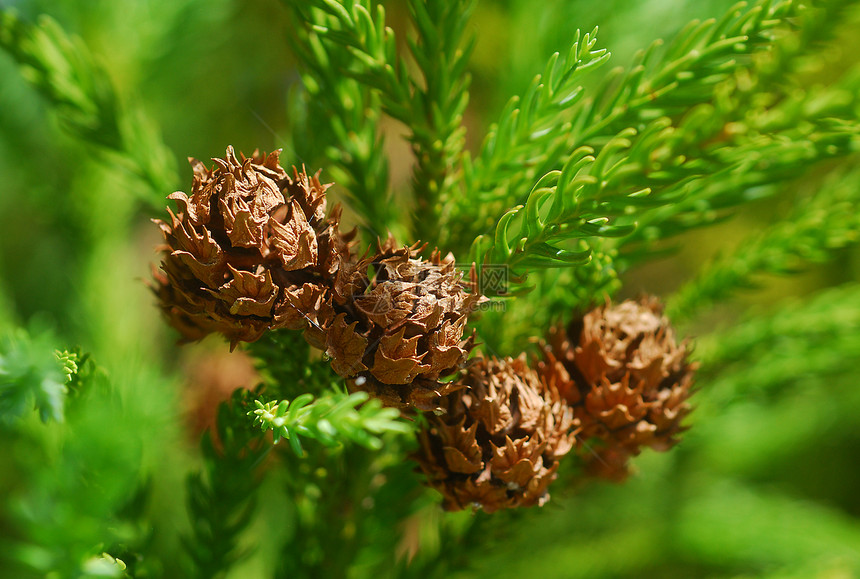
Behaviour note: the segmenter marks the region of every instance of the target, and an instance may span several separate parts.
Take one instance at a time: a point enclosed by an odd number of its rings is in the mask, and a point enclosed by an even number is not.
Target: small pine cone
[[[456,383],[439,381],[441,377],[455,373],[463,366],[473,346],[473,336],[464,337],[467,317],[484,298],[474,291],[474,284],[464,284],[461,272],[455,268],[453,255],[443,256],[435,250],[428,261],[417,257],[423,246],[400,247],[390,238],[380,245],[377,254],[355,267],[343,267],[334,285],[335,316],[326,326],[325,334],[310,338],[311,342],[323,349],[332,360],[332,368],[347,379],[350,390],[368,391],[388,406],[400,408],[412,407],[422,410],[438,409],[441,398],[459,387]],[[374,274],[372,280],[367,275],[371,267]]]
[[[565,333],[563,327],[550,330],[549,344],[544,347],[544,358],[537,368],[546,382],[556,388],[574,409],[575,415],[581,423],[581,439],[598,438],[615,457],[638,454],[642,447],[648,446],[657,450],[666,450],[677,443],[676,435],[686,429],[680,423],[691,410],[687,400],[690,395],[696,364],[688,362],[687,342],[678,344],[668,321],[662,314],[662,307],[656,298],[644,298],[639,301],[628,300],[614,307],[603,306],[574,321]]]
[[[177,191],[168,197],[177,203],[178,213],[169,210],[170,222],[155,220],[165,237],[164,256],[154,290],[169,321],[188,340],[197,340],[212,332],[222,333],[234,348],[239,341],[254,342],[269,328],[306,328],[320,313],[329,310],[329,287],[341,263],[350,260],[350,237],[338,233],[339,207],[326,219],[326,184],[294,168],[291,178],[279,163],[279,151],[237,158],[232,147],[227,147],[226,157],[213,159],[215,166],[209,170],[197,159],[189,159],[194,171],[191,197]]]
[[[472,504],[490,512],[500,509],[544,504],[548,499],[547,486],[555,479],[559,459],[570,451],[574,443],[575,425],[572,410],[554,389],[549,388],[526,363],[524,355],[516,359],[490,360],[480,359],[470,366],[460,381],[465,389],[444,399],[445,413],[429,415],[427,428],[418,433],[420,448],[414,457],[428,478],[428,484],[442,493],[446,510],[460,510]]]

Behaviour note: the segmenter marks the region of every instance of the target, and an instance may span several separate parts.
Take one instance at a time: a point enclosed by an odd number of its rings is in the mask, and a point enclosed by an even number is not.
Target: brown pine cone
[[[567,330],[556,328],[550,331],[549,344],[544,347],[544,358],[537,368],[547,383],[556,388],[573,408],[582,428],[580,439],[598,438],[613,456],[636,455],[644,445],[659,450],[666,450],[677,443],[676,435],[686,429],[680,423],[691,409],[687,401],[691,391],[696,364],[689,362],[687,342],[678,343],[657,299],[645,297],[639,301],[628,300],[617,306],[603,306],[574,321]]]
[[[473,336],[464,336],[467,317],[483,299],[474,289],[474,284],[465,284],[451,254],[444,257],[435,250],[427,261],[418,257],[421,248],[417,244],[411,247],[399,246],[390,237],[374,255],[356,266],[341,268],[334,286],[334,318],[323,325],[325,332],[308,331],[309,341],[324,350],[331,359],[333,370],[347,378],[350,390],[364,390],[379,398],[385,405],[398,408],[413,407],[422,410],[438,409],[441,397],[459,387],[456,383],[439,381],[441,377],[452,374],[463,366],[473,346]]]
[[[176,214],[169,210],[170,222],[155,220],[165,236],[164,255],[154,290],[169,321],[187,340],[197,340],[212,332],[221,333],[231,342],[231,350],[239,341],[254,342],[269,328],[305,328],[315,323],[320,314],[329,310],[329,287],[341,264],[350,261],[350,236],[338,233],[339,207],[326,219],[326,184],[294,168],[291,178],[279,163],[279,151],[237,158],[232,147],[227,147],[226,157],[213,159],[215,167],[209,170],[197,159],[189,159],[194,171],[191,197],[180,191],[168,196],[179,206]]]
[[[549,388],[526,363],[524,355],[516,359],[480,359],[470,366],[460,381],[465,389],[444,399],[444,413],[428,416],[428,427],[418,433],[420,448],[414,457],[428,478],[428,484],[442,493],[446,510],[459,510],[472,505],[490,512],[500,509],[544,504],[549,498],[546,487],[555,479],[559,459],[572,448],[576,430],[572,411],[555,389]]]

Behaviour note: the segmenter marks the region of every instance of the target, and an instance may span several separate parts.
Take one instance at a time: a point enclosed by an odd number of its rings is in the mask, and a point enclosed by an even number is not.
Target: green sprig
[[[465,130],[462,126],[462,120],[469,98],[470,75],[465,69],[474,44],[474,35],[465,36],[465,29],[475,4],[475,0],[455,0],[448,2],[426,2],[422,0],[410,0],[409,8],[417,33],[416,39],[408,39],[411,54],[423,78],[423,82],[412,81],[410,105],[411,113],[409,138],[416,161],[413,173],[413,187],[419,213],[433,217],[416,220],[416,235],[422,239],[433,238],[440,229],[442,210],[456,199],[455,185],[459,180],[460,157],[465,141]]]
[[[470,203],[468,207],[457,212],[470,215],[460,239],[470,239],[493,227],[493,215],[500,223],[514,206],[527,204],[525,193],[539,176],[557,171],[587,145],[598,155],[603,147],[615,144],[617,135],[631,129],[645,135],[654,122],[674,124],[677,118],[696,105],[712,101],[716,86],[731,76],[741,65],[750,63],[753,56],[772,47],[774,35],[788,27],[786,20],[798,8],[793,0],[778,2],[763,0],[748,8],[743,1],[727,12],[723,19],[691,23],[664,51],[660,40],[639,54],[628,69],[617,68],[605,77],[603,84],[588,95],[578,84],[581,80],[576,71],[603,63],[608,55],[594,48],[593,34],[575,38],[568,58],[561,67],[566,73],[556,76],[550,72],[556,65],[556,57],[551,58],[543,77],[550,86],[554,78],[565,79],[563,94],[571,95],[554,117],[557,123],[545,135],[541,131],[546,122],[530,125],[529,120],[538,120],[558,106],[552,99],[540,98],[544,93],[554,94],[535,82],[523,102],[524,113],[520,114],[516,100],[509,103],[496,134],[492,133],[482,153],[514,164],[496,166],[508,177],[494,181],[478,179],[467,192],[481,199],[482,204]],[[523,146],[523,137],[537,138],[535,147],[524,147],[522,153],[531,152],[532,156],[520,153],[516,146]],[[667,169],[665,174],[683,178],[683,173]],[[535,109],[532,114],[526,104]]]
[[[240,388],[234,392],[230,400],[219,404],[214,435],[209,431],[201,438],[201,449],[205,462],[203,470],[189,474],[187,481],[187,495],[191,532],[183,541],[190,562],[189,573],[195,577],[212,577],[225,572],[234,564],[248,555],[249,551],[240,547],[239,538],[251,523],[255,510],[259,479],[254,475],[270,448],[262,442],[262,437],[244,419],[248,411],[251,393]]]
[[[851,368],[855,359],[835,346],[856,348],[860,330],[860,310],[857,306],[860,295],[860,286],[856,284],[846,284],[821,292],[810,300],[795,300],[772,312],[758,312],[724,330],[697,340],[695,355],[702,364],[701,374],[707,377],[720,375],[729,365],[745,366],[757,363],[758,359],[769,352],[773,352],[783,358],[796,357],[798,364],[806,364],[807,357],[799,352],[804,348],[817,344],[822,351],[830,350],[834,357],[841,357]],[[761,364],[763,368],[785,375],[787,368],[781,370],[780,365]],[[788,355],[784,346],[790,343],[796,344]],[[845,340],[850,337],[850,344]]]
[[[407,434],[414,431],[409,424],[399,419],[399,412],[395,409],[383,408],[377,399],[369,400],[367,393],[359,392],[351,394],[332,392],[323,395],[315,400],[311,394],[304,394],[291,401],[255,401],[257,408],[248,414],[255,416],[255,421],[263,431],[272,431],[275,444],[282,438],[287,439],[296,455],[304,456],[300,437],[311,438],[328,447],[338,446],[347,441],[372,449],[381,449],[382,441],[377,435],[389,432]]]
[[[580,267],[588,263],[591,247],[600,244],[606,256],[615,248],[622,248],[616,270],[623,270],[653,250],[653,242],[722,219],[729,209],[749,199],[749,189],[789,178],[811,163],[848,154],[860,148],[860,126],[853,120],[856,101],[849,83],[826,90],[775,92],[757,76],[755,65],[733,75],[720,73],[707,101],[691,108],[679,119],[660,115],[638,129],[627,128],[594,147],[581,147],[571,152],[561,170],[552,170],[539,179],[523,203],[502,214],[492,234],[476,237],[470,257],[480,263],[507,264],[518,276],[547,267]],[[740,19],[736,26],[772,26],[773,22]],[[710,24],[704,37],[715,38]]]
[[[453,238],[452,244],[457,245],[455,229],[463,224],[474,225],[472,211],[478,207],[486,216],[514,197],[538,175],[558,165],[567,152],[567,143],[564,137],[570,130],[574,107],[585,94],[580,83],[584,74],[604,64],[610,56],[606,49],[596,48],[597,28],[583,35],[577,29],[569,52],[564,58],[555,52],[550,58],[543,73],[536,76],[522,96],[513,96],[501,113],[499,122],[490,127],[479,154],[472,160],[467,153],[463,161],[463,177],[460,183],[460,195],[454,198],[446,219],[449,228],[443,231]],[[481,199],[481,206],[469,201],[475,198]]]
[[[529,194],[525,205],[515,207],[502,216],[491,236],[479,236],[472,245],[471,259],[479,263],[506,264],[518,275],[524,275],[531,269],[582,265],[589,261],[591,254],[588,239],[628,236],[636,227],[631,223],[613,223],[611,218],[625,214],[629,209],[664,204],[671,200],[671,196],[656,193],[650,188],[638,188],[636,182],[630,183],[629,174],[642,166],[637,161],[673,138],[673,132],[664,130],[666,123],[654,123],[642,136],[632,129],[623,131],[607,143],[598,153],[586,146],[573,152],[561,171],[552,171],[541,178]]]
[[[165,192],[174,191],[177,177],[173,155],[163,142],[155,127],[140,110],[123,102],[104,68],[97,63],[84,43],[78,38],[68,35],[56,21],[43,15],[35,25],[23,21],[12,10],[0,10],[0,47],[9,53],[19,65],[24,76],[55,110],[63,128],[71,135],[95,147],[100,153],[110,153],[105,162],[118,164],[141,180],[147,187],[141,198],[151,209],[161,211]]]
[[[293,0],[284,0],[290,10],[293,25],[288,37],[304,69],[302,78],[306,94],[307,124],[296,126],[295,141],[313,149],[316,143],[338,143],[310,151],[326,157],[332,165],[327,169],[339,185],[347,190],[356,209],[368,226],[368,237],[384,236],[386,228],[397,234],[401,234],[402,218],[390,196],[388,163],[384,150],[385,144],[380,129],[382,106],[377,83],[365,82],[375,77],[376,61],[353,48],[369,42],[376,59],[382,59],[391,49],[388,30],[375,25],[384,22],[384,11],[380,6],[377,20],[371,19],[368,2],[354,3],[351,11],[333,0],[318,0],[310,4]],[[315,137],[310,143],[302,130],[305,126],[314,127]]]
[[[255,360],[256,368],[263,377],[267,396],[274,398],[294,398],[305,393],[318,394],[329,390],[340,380],[325,360],[313,357],[309,345],[300,332],[288,330],[266,332],[259,340],[247,345],[247,351]]]
[[[306,35],[306,46],[299,46],[299,54],[311,73],[304,81],[308,89],[332,107],[341,107],[337,97],[349,96],[351,105],[364,113],[364,123],[377,123],[379,110],[406,124],[416,162],[413,173],[414,198],[423,218],[414,222],[415,233],[418,238],[435,236],[443,207],[454,200],[454,189],[459,177],[460,156],[464,145],[462,119],[468,100],[469,77],[466,67],[474,39],[464,35],[475,0],[428,3],[416,0],[407,4],[416,35],[406,40],[418,74],[413,75],[404,56],[397,54],[394,31],[385,25],[385,8],[367,1],[348,3],[332,0],[315,0],[309,10],[304,4],[289,2],[295,13],[307,20],[300,33]],[[392,228],[392,204],[382,189],[358,188],[356,196],[359,205],[374,225]],[[374,132],[366,134],[362,151],[368,155],[381,148],[381,140]],[[362,133],[339,131],[342,143],[351,143]],[[327,112],[328,122],[334,123],[336,118]],[[363,92],[347,87],[362,87]],[[359,166],[350,170],[355,175]]]
[[[572,143],[591,144],[630,126],[636,126],[659,115],[676,116],[697,104],[711,100],[714,87],[732,75],[737,68],[748,65],[755,54],[772,49],[775,38],[791,27],[789,19],[797,13],[800,3],[795,0],[759,0],[750,6],[745,2],[739,2],[727,11],[722,18],[691,22],[660,54],[662,41],[656,41],[652,46],[638,54],[633,65],[626,70],[618,69],[606,78],[601,88],[583,102],[570,137]]]
[[[730,295],[738,289],[753,287],[762,274],[785,274],[797,271],[806,263],[819,263],[831,258],[834,250],[857,243],[860,239],[860,214],[856,211],[860,199],[860,172],[856,170],[847,175],[840,174],[823,185],[819,192],[800,203],[788,218],[741,242],[736,250],[722,257],[706,267],[674,295],[667,308],[668,315],[676,321],[689,317],[715,302]]]
[[[58,355],[52,344],[53,340],[51,334],[43,333],[33,335],[22,329],[16,329],[0,337],[0,423],[11,425],[35,407],[43,422],[63,420],[67,389],[67,385],[78,370],[73,357],[67,354]]]

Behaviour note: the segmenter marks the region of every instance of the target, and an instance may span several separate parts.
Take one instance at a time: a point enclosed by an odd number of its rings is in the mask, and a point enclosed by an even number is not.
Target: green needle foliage
[[[146,0],[136,4],[17,0],[13,10],[0,6],[0,232],[0,577],[559,577],[850,577],[860,575],[860,481],[856,360],[860,359],[860,59],[860,2],[853,0],[728,0],[589,3],[467,0],[268,0],[258,3]],[[239,153],[282,148],[281,161],[330,183],[329,204],[345,202],[342,229],[360,228],[355,254],[391,233],[401,247],[420,241],[454,255],[467,281],[472,265],[480,290],[490,299],[467,317],[478,344],[465,368],[489,356],[537,355],[550,327],[569,323],[596,306],[645,293],[661,295],[667,316],[699,365],[687,430],[672,453],[641,452],[626,483],[613,486],[585,476],[607,456],[560,461],[550,503],[542,507],[445,513],[416,460],[424,450],[417,434],[439,437],[445,459],[466,472],[476,460],[444,432],[447,416],[385,407],[354,378],[341,378],[343,344],[326,333],[325,354],[318,353],[322,317],[309,316],[308,341],[298,330],[269,330],[231,355],[217,339],[182,348],[155,314],[157,297],[146,286],[158,234],[142,213],[163,212],[168,194],[191,185],[180,158],[219,156],[230,143]],[[429,364],[427,354],[390,347],[397,336],[374,320],[361,329],[366,367],[392,354]],[[322,270],[272,270],[280,292],[318,283]],[[366,292],[335,303],[337,315],[370,302],[385,282],[379,277]],[[229,245],[230,266],[243,268],[248,249]],[[255,301],[253,323],[268,323]],[[62,303],[39,303],[39,296],[62,296]]]
[[[665,131],[669,119],[685,114],[693,105],[712,100],[714,86],[737,70],[739,63],[770,44],[772,29],[783,26],[795,3],[783,2],[773,5],[759,2],[746,10],[743,2],[727,12],[721,21],[692,22],[667,48],[659,40],[638,54],[630,67],[613,69],[596,88],[589,92],[580,85],[581,72],[603,63],[609,55],[604,49],[596,49],[596,30],[584,36],[581,44],[577,30],[569,57],[559,64],[557,54],[550,58],[544,74],[535,80],[523,100],[523,107],[517,107],[519,99],[510,101],[501,122],[484,145],[482,159],[490,156],[502,159],[494,164],[485,160],[479,167],[487,165],[489,170],[509,164],[510,179],[499,183],[465,182],[500,202],[502,207],[523,203],[531,183],[566,164],[578,147],[589,146],[599,149],[610,144],[619,134],[633,130],[643,134]],[[547,125],[568,119],[561,129],[546,131]],[[671,174],[676,179],[685,175],[675,167]],[[650,146],[646,150],[663,152],[660,146]]]
[[[784,23],[796,8],[792,2],[758,4],[745,11],[735,7],[722,22],[710,21],[689,26],[658,58],[657,43],[639,57],[629,71],[617,70],[618,80],[609,79],[574,117],[581,124],[562,134],[569,138],[564,164],[550,158],[549,167],[560,167],[543,174],[520,205],[505,212],[490,235],[477,237],[470,256],[475,260],[510,264],[516,272],[536,268],[585,263],[589,256],[588,240],[601,237],[620,237],[618,244],[634,256],[642,252],[641,246],[714,221],[723,209],[742,203],[745,192],[797,173],[795,168],[856,150],[858,143],[854,96],[838,87],[828,92],[800,92],[784,97],[778,87],[757,86],[760,112],[741,107],[752,97],[741,83],[756,83],[756,61],[742,59],[753,57],[766,40],[781,32],[789,36]],[[523,194],[515,192],[508,203]]]
[[[241,417],[247,413],[251,397],[249,391],[237,390],[229,401],[219,405],[216,425],[217,439],[213,439],[213,434],[205,433],[201,443],[201,449],[205,464],[204,471],[190,474],[187,481],[188,512],[191,518],[192,534],[185,539],[184,543],[191,562],[190,575],[197,577],[212,577],[224,572],[237,561],[250,554],[238,545],[238,538],[251,521],[256,505],[256,492],[259,482],[257,471],[269,448]]]
[[[296,51],[312,75],[305,77],[305,87],[326,106],[315,112],[330,119],[331,131],[350,147],[342,153],[330,151],[328,156],[346,171],[348,180],[343,184],[351,189],[358,205],[370,219],[368,225],[375,232],[380,225],[398,232],[399,226],[392,220],[403,217],[392,212],[385,190],[387,167],[381,159],[382,141],[377,137],[380,111],[409,126],[409,138],[416,161],[413,176],[416,210],[436,215],[433,220],[418,220],[413,224],[419,236],[431,234],[424,226],[438,220],[441,207],[453,202],[452,191],[458,177],[459,159],[464,143],[464,131],[460,125],[468,100],[469,78],[465,71],[472,42],[462,40],[474,1],[468,0],[449,3],[409,2],[409,8],[417,37],[408,40],[411,56],[421,75],[410,75],[408,63],[396,53],[396,40],[393,30],[385,25],[385,12],[383,6],[364,1],[347,7],[333,0],[321,0],[313,3],[287,2],[295,15],[297,28],[302,36]],[[340,116],[331,116],[329,112],[345,105],[351,109]]]
[[[17,396],[28,403],[5,407],[2,423],[4,438],[15,446],[20,454],[3,456],[4,470],[11,469],[24,478],[3,485],[11,503],[4,505],[3,524],[12,532],[3,537],[3,555],[0,562],[11,576],[22,576],[126,577],[125,571],[139,567],[133,557],[146,538],[146,529],[138,525],[143,512],[133,505],[131,494],[138,491],[139,477],[140,444],[135,436],[122,431],[125,412],[121,401],[116,399],[116,388],[86,355],[68,352],[58,353],[50,347],[55,340],[45,333],[31,339],[22,329],[4,344],[4,386],[9,386],[11,378],[21,387],[39,387],[43,395]],[[34,401],[41,423],[32,422]],[[142,492],[137,500],[145,500],[146,494]],[[114,556],[127,557],[128,563]]]
[[[107,162],[121,165],[142,181],[145,189],[141,191],[142,200],[153,209],[161,207],[160,194],[176,187],[175,164],[171,153],[162,142],[158,133],[138,110],[132,109],[123,103],[105,70],[99,66],[79,39],[69,37],[52,18],[45,16],[35,25],[22,21],[13,11],[5,11],[0,14],[0,46],[16,60],[24,76],[51,104],[63,128],[84,143],[95,145],[98,152],[111,154]]]
[[[542,166],[555,164],[565,154],[561,151],[567,146],[559,137],[571,131],[570,112],[585,93],[580,83],[583,75],[606,62],[610,56],[606,48],[597,48],[597,28],[583,35],[577,29],[567,58],[560,58],[559,53],[554,53],[549,60],[542,75],[537,75],[522,96],[512,97],[501,114],[500,121],[490,127],[479,155],[473,161],[468,156],[464,158],[464,175],[461,193],[474,192],[485,202],[481,207],[505,206],[505,201],[532,182]]]
[[[830,259],[834,250],[854,244],[860,239],[860,218],[856,210],[860,195],[860,173],[854,169],[850,174],[838,175],[824,184],[820,192],[798,202],[789,217],[772,225],[752,238],[743,240],[737,250],[720,258],[699,274],[676,293],[670,305],[669,311],[673,319],[679,319],[732,294],[736,289],[755,287],[757,278],[762,274],[788,274],[797,271],[806,263],[815,263]]]
[[[310,346],[298,333],[286,331],[269,332],[248,347],[256,363],[256,367],[264,379],[265,393],[271,398],[296,398],[304,393],[321,394],[336,384],[336,378],[328,364],[321,360],[312,358]]]
[[[77,382],[79,355],[67,352],[58,352],[52,349],[53,338],[47,332],[33,337],[23,329],[16,329],[1,338],[0,345],[0,423],[10,426],[35,408],[43,422],[63,420],[65,401],[70,383]]]
[[[756,366],[758,359],[764,356],[779,356],[783,363],[761,366],[780,380],[794,380],[806,378],[803,374],[793,373],[791,367],[813,360],[815,357],[804,356],[802,361],[791,362],[798,352],[813,348],[826,358],[817,368],[818,372],[830,369],[837,371],[850,365],[855,358],[854,349],[858,346],[857,333],[860,326],[860,313],[856,308],[858,289],[857,284],[847,284],[820,293],[816,298],[807,302],[789,304],[779,313],[752,317],[736,327],[715,334],[707,339],[700,340],[697,350],[697,356],[703,364],[702,373],[717,375],[729,368],[737,373],[733,381],[739,383],[740,374],[751,366]],[[760,381],[751,381],[748,387],[758,387]]]
[[[376,450],[382,448],[382,440],[375,435],[390,432],[409,434],[414,431],[407,425],[398,420],[399,411],[389,408],[382,408],[378,400],[368,401],[369,395],[363,391],[351,394],[334,393],[315,400],[311,394],[304,394],[292,401],[268,402],[254,401],[257,407],[253,413],[262,430],[273,432],[273,442],[277,443],[281,438],[286,439],[297,456],[304,456],[300,437],[311,438],[327,446],[335,446],[348,441]]]

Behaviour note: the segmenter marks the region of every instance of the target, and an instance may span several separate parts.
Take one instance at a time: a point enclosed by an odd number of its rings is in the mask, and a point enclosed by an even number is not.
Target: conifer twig
[[[239,547],[239,537],[250,524],[256,508],[256,494],[259,482],[255,473],[270,448],[264,443],[260,434],[242,419],[248,411],[251,392],[242,389],[235,391],[230,401],[221,403],[218,408],[216,423],[217,437],[208,432],[201,439],[201,448],[205,463],[203,471],[189,474],[187,481],[187,503],[191,524],[191,534],[182,539],[190,565],[189,573],[195,577],[212,577],[225,572],[249,553]]]
[[[68,384],[75,378],[78,369],[76,356],[68,352],[58,352],[53,348],[51,334],[32,335],[20,328],[0,336],[0,424],[11,425],[35,408],[43,422],[63,420]]]
[[[459,228],[466,224],[473,232],[475,227],[473,210],[480,207],[480,214],[489,216],[493,210],[497,211],[513,190],[533,180],[541,166],[547,165],[547,159],[559,159],[564,154],[558,149],[567,145],[558,138],[572,129],[570,122],[574,108],[584,94],[580,81],[583,74],[599,67],[609,59],[609,53],[604,49],[596,48],[596,29],[583,35],[577,29],[570,50],[564,59],[556,52],[550,58],[543,73],[536,76],[522,96],[513,96],[503,110],[497,123],[490,127],[479,153],[473,161],[467,152],[463,159],[463,176],[460,182],[459,195],[448,204],[445,216],[442,244],[449,243],[456,247],[463,242]],[[477,198],[482,204],[473,203]]]
[[[477,237],[472,247],[472,259],[486,263],[504,263],[514,268],[514,274],[521,275],[532,269],[563,266],[584,267],[588,262],[591,245],[599,244],[599,237],[620,237],[604,244],[604,255],[614,247],[624,248],[617,269],[623,269],[647,253],[652,242],[719,219],[729,208],[744,201],[747,189],[789,178],[810,163],[853,152],[860,147],[860,127],[853,121],[855,101],[849,89],[770,94],[770,84],[721,73],[708,77],[708,82],[718,82],[708,98],[714,103],[702,102],[677,120],[666,115],[647,122],[640,130],[626,129],[593,149],[581,147],[572,153],[561,172],[551,170],[535,185],[522,206],[515,207],[500,218],[491,235]],[[777,7],[766,9],[759,6],[740,19],[737,14],[727,19],[732,30],[749,32],[776,26],[762,14],[776,14]],[[720,26],[713,23],[695,29],[706,38],[719,40]],[[699,42],[681,36],[667,53],[683,52]],[[750,100],[755,100],[762,113],[750,114]],[[791,3],[781,3],[778,10],[788,10]],[[747,70],[754,77],[755,66]],[[715,52],[725,56],[723,47]]]
[[[475,0],[452,0],[433,2],[410,0],[409,7],[418,37],[409,41],[410,51],[423,77],[423,83],[412,82],[410,139],[416,162],[413,173],[413,186],[418,212],[422,217],[416,221],[416,238],[427,239],[435,237],[439,231],[442,210],[455,200],[454,187],[458,180],[459,162],[465,141],[465,130],[462,126],[462,119],[469,97],[470,76],[465,70],[474,42],[474,35],[464,39],[465,28],[475,4]]]
[[[268,402],[255,401],[257,408],[251,412],[263,431],[272,430],[275,444],[282,438],[287,439],[297,456],[305,455],[301,444],[301,436],[316,440],[326,446],[337,446],[347,441],[376,450],[382,447],[382,440],[377,435],[387,432],[411,433],[413,428],[399,419],[399,411],[391,408],[382,408],[378,399],[368,400],[369,396],[366,392],[356,392],[352,394],[334,392],[325,394],[316,400],[309,394],[303,394],[292,401]]]
[[[804,263],[825,261],[832,256],[832,251],[860,241],[860,216],[856,210],[860,199],[860,172],[855,171],[848,175],[838,174],[836,178],[828,180],[819,192],[798,205],[790,217],[741,242],[737,249],[703,268],[698,275],[682,287],[673,297],[667,307],[668,314],[675,320],[687,318],[737,290],[754,286],[758,277],[766,273],[778,274],[796,272]]]
[[[315,11],[307,12],[313,26],[308,34],[316,50],[312,53],[304,49],[299,53],[316,74],[315,85],[327,75],[322,64],[329,67],[337,60],[337,73],[348,75],[349,81],[375,90],[374,102],[380,102],[385,113],[406,124],[416,161],[413,176],[413,185],[417,208],[422,217],[415,221],[416,236],[420,238],[436,236],[441,209],[451,201],[459,169],[459,158],[464,145],[463,113],[468,102],[469,76],[465,69],[474,39],[463,40],[465,28],[475,0],[452,0],[428,3],[417,0],[408,2],[416,37],[407,41],[421,79],[411,78],[405,60],[397,54],[394,32],[385,25],[385,12],[382,6],[366,1],[352,3],[349,7],[336,0],[314,0]],[[321,98],[330,98],[321,93]]]
[[[0,47],[7,51],[17,62],[24,76],[56,111],[62,127],[81,141],[95,146],[98,151],[111,154],[110,160],[118,163],[138,178],[147,188],[142,200],[149,208],[160,211],[165,193],[176,189],[176,173],[173,156],[143,112],[122,101],[105,70],[98,64],[80,39],[67,35],[57,22],[47,16],[40,17],[38,24],[33,25],[22,20],[11,10],[0,10]]]
[[[564,92],[572,97],[557,120],[571,119],[569,123],[556,124],[545,136],[538,133],[539,147],[528,149],[533,156],[523,156],[525,171],[513,171],[507,179],[495,182],[485,181],[488,188],[471,188],[459,201],[471,205],[456,213],[478,212],[471,214],[467,224],[470,229],[458,238],[467,241],[492,226],[493,215],[504,214],[510,207],[527,203],[525,193],[540,176],[559,169],[578,147],[588,146],[598,151],[616,135],[630,128],[640,128],[662,117],[676,118],[697,104],[708,102],[713,98],[715,86],[733,74],[740,63],[748,63],[752,56],[771,47],[776,29],[786,28],[786,19],[798,9],[796,0],[759,0],[750,8],[742,1],[726,13],[723,19],[691,23],[664,51],[659,41],[637,55],[635,62],[627,69],[617,68],[607,75],[601,86],[590,94],[583,93],[572,83]],[[580,45],[578,36],[574,38],[570,57],[562,69],[567,72],[559,76],[571,83],[579,81],[579,76],[573,73],[579,65],[600,64],[605,57],[602,52],[593,50],[593,37],[586,36]],[[504,151],[517,141],[500,138],[495,146]],[[512,114],[512,120],[506,122],[515,130],[519,130],[516,115]],[[506,112],[516,113],[513,100]],[[467,200],[473,196],[481,200],[480,204]],[[542,99],[536,98],[532,106],[539,107]],[[521,124],[522,129],[529,126],[527,122]],[[555,78],[545,72],[546,79]],[[555,64],[554,57],[547,67]]]
[[[385,55],[389,30],[377,26],[384,26],[384,11],[380,5],[377,22],[371,19],[368,2],[354,3],[350,11],[335,0],[317,0],[310,3],[286,0],[294,25],[287,37],[305,70],[302,77],[307,94],[308,124],[318,130],[323,127],[324,133],[314,135],[314,141],[335,143],[324,148],[324,155],[334,164],[329,170],[338,184],[348,191],[357,210],[368,226],[370,237],[384,236],[386,229],[400,235],[403,218],[389,190],[389,173],[384,141],[380,128],[382,106],[376,83],[366,83],[376,69],[368,64],[369,59],[357,57],[358,52],[343,47],[353,46],[362,38],[378,42]],[[297,134],[298,142],[304,142],[306,137]]]

